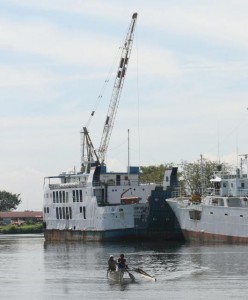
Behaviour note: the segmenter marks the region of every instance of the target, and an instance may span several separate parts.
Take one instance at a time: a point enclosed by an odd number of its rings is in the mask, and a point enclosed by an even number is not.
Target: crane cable
[[[94,106],[90,116],[86,124],[86,128],[88,128],[94,115],[103,96],[111,77],[112,77],[117,64],[119,63],[119,60],[120,54],[123,48],[123,46],[120,46],[117,51],[111,66],[109,70],[108,74],[101,89]],[[123,42],[120,44],[122,45],[125,43]],[[125,41],[125,37],[123,40]]]

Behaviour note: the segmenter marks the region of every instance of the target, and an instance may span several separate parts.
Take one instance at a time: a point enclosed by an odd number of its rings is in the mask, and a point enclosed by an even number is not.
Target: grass
[[[36,224],[24,224],[20,226],[12,225],[10,225],[0,226],[0,233],[5,234],[26,234],[31,233],[29,234],[36,233],[42,233],[43,231],[43,224],[38,223]]]

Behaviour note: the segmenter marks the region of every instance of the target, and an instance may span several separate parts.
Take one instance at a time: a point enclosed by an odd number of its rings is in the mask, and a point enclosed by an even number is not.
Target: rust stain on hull
[[[101,241],[103,238],[101,232],[94,232],[90,233],[83,231],[73,230],[45,230],[44,232],[44,236],[46,241]]]
[[[44,232],[44,236],[46,241],[105,241],[126,240],[134,240],[135,238],[134,234],[133,233],[133,229],[129,230],[116,230],[106,231],[91,231],[75,230],[65,229],[67,230],[46,229]]]
[[[248,237],[229,236],[225,235],[209,233],[205,232],[200,232],[192,231],[182,230],[184,236],[187,242],[188,241],[192,242],[211,243],[247,243],[248,245]]]

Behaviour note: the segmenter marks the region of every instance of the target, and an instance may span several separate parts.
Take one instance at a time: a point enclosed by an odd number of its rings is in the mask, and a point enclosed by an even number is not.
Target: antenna
[[[129,143],[129,128],[128,131],[128,171],[129,173],[130,165],[130,153],[129,150],[130,152]]]

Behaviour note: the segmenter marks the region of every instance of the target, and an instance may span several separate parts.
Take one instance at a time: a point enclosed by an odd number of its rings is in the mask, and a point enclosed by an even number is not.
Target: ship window
[[[53,202],[54,204],[56,200],[55,197],[55,192],[53,192]]]
[[[65,191],[61,192],[63,193],[63,203],[65,203]]]
[[[84,205],[83,210],[83,216],[85,220],[86,218],[86,207]]]
[[[59,214],[58,207],[56,207],[56,218],[59,219]]]
[[[82,190],[79,191],[80,197],[80,202],[83,202],[82,194]]]
[[[66,192],[66,201],[68,204],[68,192]]]
[[[58,203],[58,191],[56,191],[56,203]]]
[[[225,212],[225,216],[228,216],[227,212],[226,214]]]
[[[63,208],[59,207],[59,219],[62,219],[62,209]]]
[[[62,193],[63,192],[59,191],[59,202],[62,203]]]
[[[240,217],[243,217],[243,215],[240,215]]]
[[[75,190],[73,190],[73,202],[75,202]]]
[[[66,218],[65,213],[65,207],[62,208],[63,215],[63,219],[65,219]]]
[[[76,199],[78,203],[79,201],[79,192],[80,191],[76,190]]]
[[[210,212],[210,214],[213,214],[213,212]]]
[[[72,210],[70,206],[69,209],[69,218],[72,219]]]
[[[82,207],[80,205],[80,213],[82,213]]]

